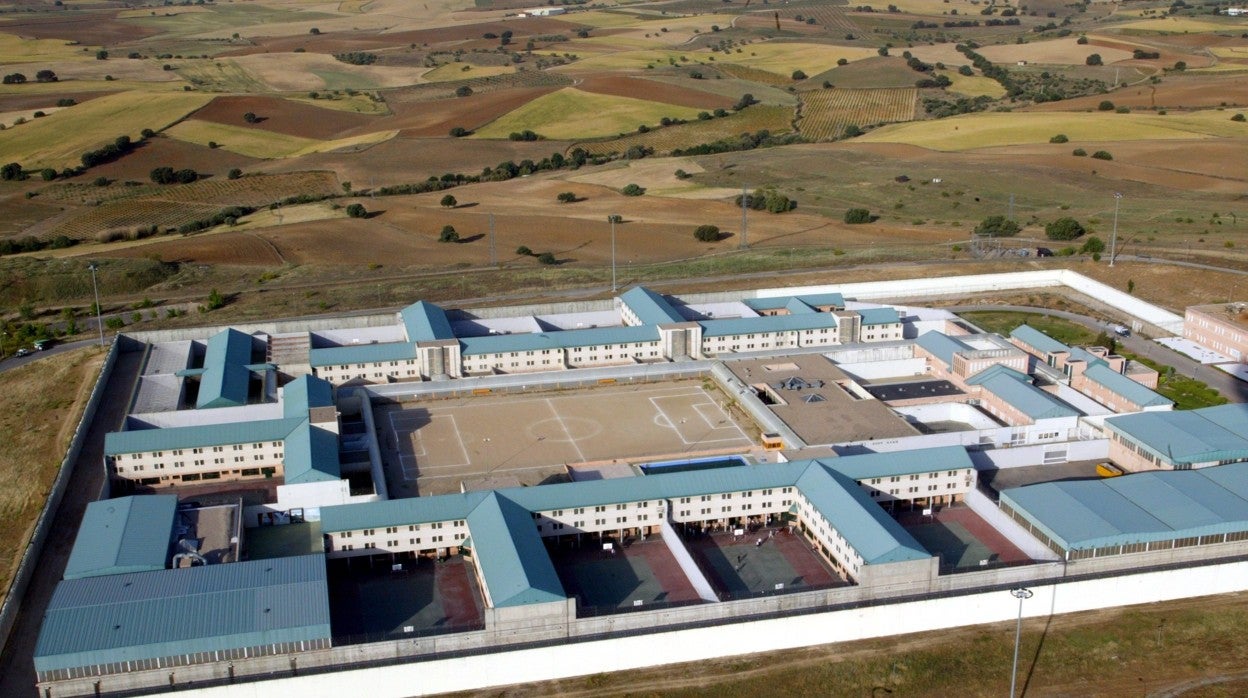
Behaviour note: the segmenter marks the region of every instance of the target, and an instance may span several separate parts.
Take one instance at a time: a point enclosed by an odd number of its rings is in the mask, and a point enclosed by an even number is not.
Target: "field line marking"
[[[737,421],[733,419],[731,415],[716,402],[713,397],[704,388],[698,388],[703,394],[725,419],[735,429],[742,439],[752,444],[754,442]]]
[[[691,443],[685,438],[683,433],[676,427],[675,423],[671,418],[658,403],[659,397],[650,397],[649,400],[654,408],[659,414],[668,424],[682,442],[682,444],[687,446]]]
[[[570,442],[576,451],[581,462],[586,460],[574,437],[572,435],[561,415],[552,403],[550,398],[546,398],[547,405],[565,432]]]
[[[449,418],[457,441],[460,447],[464,465],[470,464],[470,457],[464,442],[462,434],[458,426],[454,414],[444,415]]]

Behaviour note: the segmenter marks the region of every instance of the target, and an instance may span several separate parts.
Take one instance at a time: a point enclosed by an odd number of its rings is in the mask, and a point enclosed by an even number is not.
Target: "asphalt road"
[[[77,341],[63,344],[59,343],[53,345],[43,351],[31,351],[28,355],[20,357],[12,354],[8,354],[0,360],[0,372],[19,367],[38,360],[91,345],[98,344],[99,340],[95,339]]]

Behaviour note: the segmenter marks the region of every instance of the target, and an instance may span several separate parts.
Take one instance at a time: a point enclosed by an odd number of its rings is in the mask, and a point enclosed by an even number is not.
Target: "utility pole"
[[[1116,239],[1118,224],[1119,205],[1123,195],[1119,192],[1114,192],[1115,204],[1114,219],[1111,240],[1111,245],[1109,267],[1113,268],[1116,254]]]
[[[488,217],[490,242],[489,244],[490,254],[490,262],[491,266],[497,266],[497,258],[496,243],[494,221],[494,216],[491,212]]]
[[[612,290],[613,296],[617,291],[616,256],[616,245],[615,228],[618,217],[615,213],[607,217],[611,227],[611,254],[612,276]]]
[[[91,262],[88,266],[92,275],[95,302],[95,306],[97,318],[97,328],[99,335],[100,346],[104,347],[104,341],[102,320],[96,275],[98,268],[97,263]]]
[[[1023,601],[1032,597],[1034,594],[1031,590],[1023,587],[1019,587],[1010,590],[1010,594],[1019,600],[1019,608],[1016,628],[1016,632],[1009,698],[1014,698],[1018,665],[1019,647],[1021,636],[1021,624]]]
[[[739,246],[740,249],[748,249],[748,207],[747,203],[748,195],[746,185],[742,186],[742,211],[741,242]]]

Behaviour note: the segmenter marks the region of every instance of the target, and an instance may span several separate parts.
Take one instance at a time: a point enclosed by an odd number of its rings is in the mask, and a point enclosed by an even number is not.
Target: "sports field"
[[[787,527],[761,529],[738,536],[731,532],[695,535],[686,541],[689,550],[722,600],[746,597],[768,592],[782,592],[829,586],[849,582],[831,569],[812,549],[801,535],[790,533]]]
[[[931,553],[940,557],[942,570],[969,570],[989,566],[1027,562],[1030,558],[970,509],[965,507],[954,507],[941,510],[930,516],[924,516],[919,512],[905,512],[899,516],[899,520],[909,533]]]
[[[564,473],[564,466],[570,463],[663,456],[749,448],[753,442],[747,434],[721,407],[722,397],[695,381],[671,383],[605,387],[579,391],[480,397],[430,402],[418,406],[383,410],[379,419],[392,492],[397,496],[426,495],[459,491],[460,482],[472,483],[500,475],[515,477],[525,484],[535,484]]]
[[[370,566],[368,560],[335,561],[330,570],[331,628],[336,643],[376,640],[380,636],[409,636],[448,632],[460,632],[481,626],[482,620],[482,601],[469,562],[462,557],[452,556],[442,563],[426,559],[404,561],[400,570],[394,570],[389,562],[377,562]]]
[[[580,598],[580,608],[595,608],[601,611],[641,609],[656,603],[684,603],[698,601],[698,595],[662,539],[656,536],[648,540],[634,542],[626,547],[616,546],[610,551],[604,550],[596,542],[574,551],[565,550],[552,553],[551,557],[567,595]]]

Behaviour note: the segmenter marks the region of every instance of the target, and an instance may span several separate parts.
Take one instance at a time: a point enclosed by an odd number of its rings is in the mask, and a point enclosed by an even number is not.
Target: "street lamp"
[[[619,216],[615,214],[607,216],[611,227],[611,248],[612,270],[612,293],[615,294],[617,290],[616,261],[615,225]]]
[[[1031,598],[1035,593],[1031,590],[1023,587],[1019,587],[1010,590],[1010,594],[1019,600],[1019,608],[1016,628],[1016,632],[1010,690],[1009,697],[1014,698],[1018,663],[1019,647],[1021,636],[1021,625],[1023,602],[1026,599]]]
[[[96,275],[99,266],[95,262],[91,262],[88,266],[91,272],[92,276],[95,301],[95,306],[97,318],[97,329],[99,333],[100,346],[104,347],[104,340],[100,301],[99,302],[98,285]]]
[[[1113,268],[1116,251],[1116,238],[1118,222],[1119,205],[1123,195],[1119,192],[1114,192],[1115,204],[1113,230],[1111,240],[1111,246],[1109,267]]]

